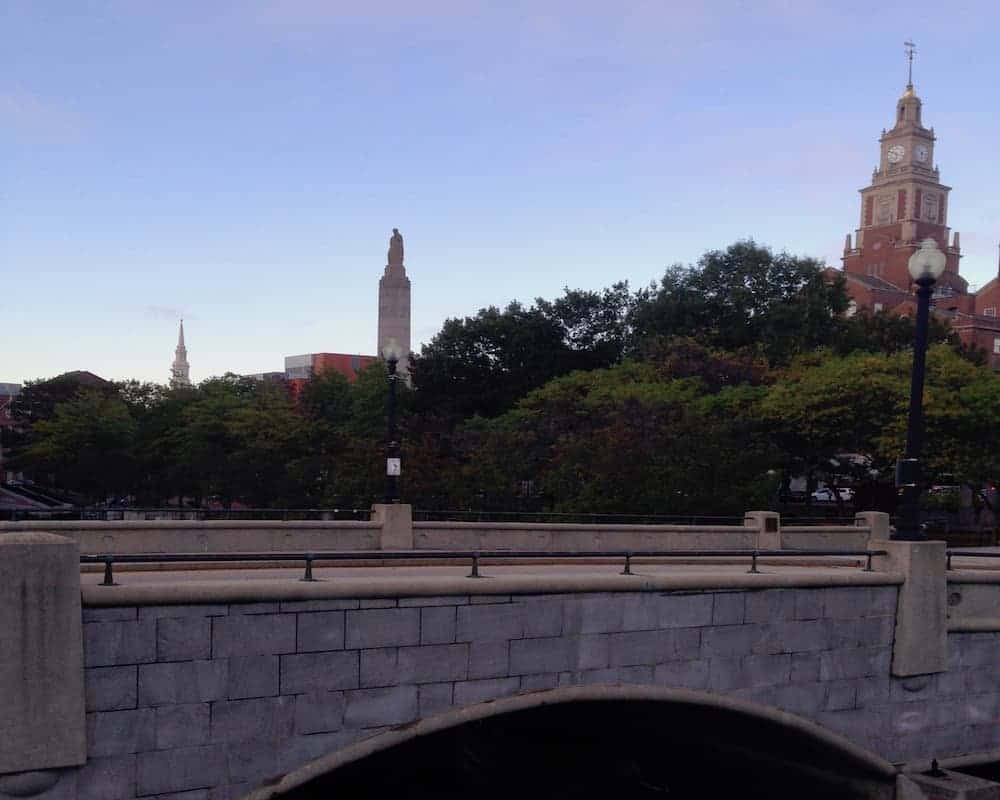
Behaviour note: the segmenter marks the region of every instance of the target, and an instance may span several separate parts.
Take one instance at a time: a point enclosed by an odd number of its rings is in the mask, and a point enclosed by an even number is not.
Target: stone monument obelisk
[[[379,283],[379,303],[377,347],[379,356],[384,357],[386,347],[392,344],[398,351],[398,371],[403,374],[408,373],[408,359],[411,343],[410,335],[411,325],[411,283],[407,276],[403,262],[403,238],[395,227],[390,240],[387,263]]]

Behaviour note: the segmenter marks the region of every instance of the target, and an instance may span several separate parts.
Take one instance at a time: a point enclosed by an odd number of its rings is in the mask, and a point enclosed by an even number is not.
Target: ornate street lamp
[[[934,285],[944,272],[947,258],[932,238],[926,238],[909,259],[908,268],[912,279],[918,286],[916,293],[918,299],[905,458],[896,461],[896,487],[902,497],[896,527],[890,538],[897,540],[922,540],[926,538],[920,523],[919,499],[921,492],[921,470],[919,461],[924,429],[923,406],[923,392],[929,319],[929,305]]]
[[[394,504],[400,502],[399,493],[399,478],[401,470],[400,448],[397,431],[397,383],[401,378],[397,374],[397,367],[401,354],[399,346],[395,339],[390,339],[383,349],[383,355],[387,363],[388,373],[387,423],[388,427],[386,451],[386,489],[384,499],[385,504]]]

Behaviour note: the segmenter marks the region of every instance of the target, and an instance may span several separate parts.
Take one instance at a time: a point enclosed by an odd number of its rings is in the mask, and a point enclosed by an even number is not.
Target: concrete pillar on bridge
[[[758,533],[756,544],[757,549],[776,550],[781,549],[781,525],[780,516],[777,512],[765,511],[749,511],[744,514],[744,527],[757,529]]]
[[[380,539],[380,550],[409,550],[414,548],[412,516],[412,506],[408,504],[374,504],[372,508],[372,521],[381,524]]]
[[[855,527],[866,527],[870,529],[870,540],[888,541],[890,534],[890,515],[884,512],[864,511],[855,514]]]
[[[873,536],[869,546],[874,550],[886,550],[886,555],[873,558],[873,567],[878,571],[903,573],[905,581],[900,587],[897,608],[891,672],[896,677],[909,677],[944,672],[947,668],[947,608],[946,543],[939,541],[894,541],[886,539],[879,540]]]
[[[86,742],[79,546],[72,540],[46,533],[13,533],[0,536],[0,725],[0,796],[28,797],[49,790],[62,779],[74,780],[73,772],[64,769],[86,762]]]

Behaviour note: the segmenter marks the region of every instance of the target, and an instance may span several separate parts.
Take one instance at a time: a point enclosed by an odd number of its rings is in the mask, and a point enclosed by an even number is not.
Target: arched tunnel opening
[[[843,800],[893,796],[891,778],[851,750],[781,721],[719,707],[657,701],[627,700],[591,700],[537,706],[472,720],[416,737],[338,767],[281,795],[292,800],[338,797],[364,798],[541,797],[571,800],[590,798],[707,798]]]

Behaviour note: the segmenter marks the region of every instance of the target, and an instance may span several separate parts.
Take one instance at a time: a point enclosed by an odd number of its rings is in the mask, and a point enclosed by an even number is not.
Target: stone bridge
[[[490,567],[480,580],[446,568],[326,570],[315,584],[277,573],[230,576],[131,572],[112,588],[79,571],[78,544],[40,532],[0,535],[0,597],[7,616],[0,624],[0,797],[127,799],[306,798],[340,790],[346,796],[392,796],[405,776],[413,782],[455,781],[462,769],[433,770],[434,761],[456,765],[461,758],[500,758],[507,767],[485,768],[499,787],[517,764],[538,762],[540,751],[571,732],[576,773],[614,753],[614,764],[634,757],[646,783],[709,787],[720,763],[740,764],[769,787],[758,795],[746,786],[740,797],[780,797],[793,790],[821,797],[1000,797],[998,785],[953,770],[1000,761],[1000,573],[959,562],[946,572],[943,543],[872,542],[886,551],[868,572],[842,558],[791,565],[764,563],[759,574],[747,574],[745,562],[692,565],[636,564],[634,575],[619,575],[620,565]],[[646,774],[663,760],[672,763],[669,779]],[[924,774],[933,758],[948,768],[937,777]],[[942,783],[954,793],[933,794]]]

